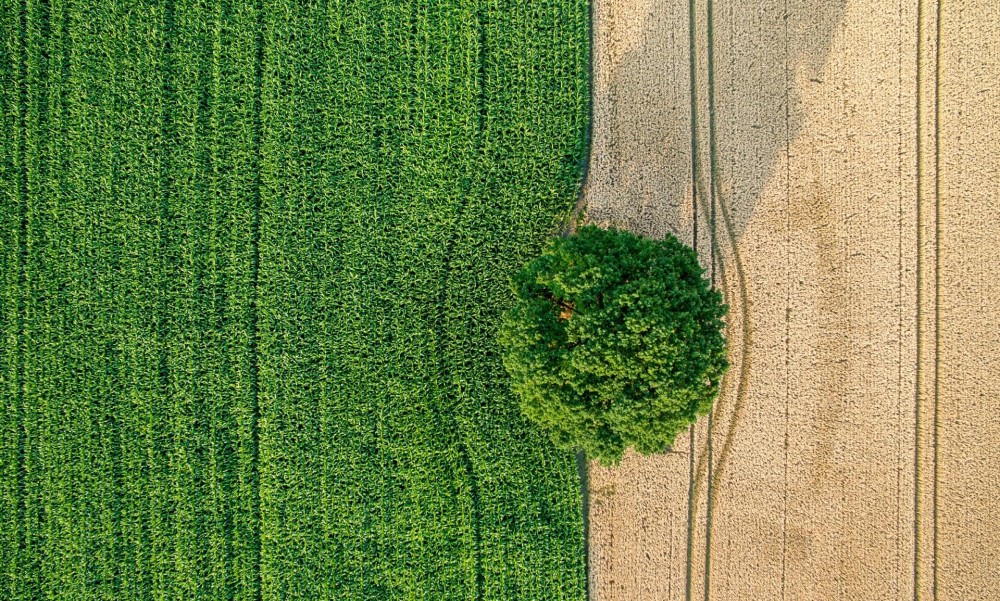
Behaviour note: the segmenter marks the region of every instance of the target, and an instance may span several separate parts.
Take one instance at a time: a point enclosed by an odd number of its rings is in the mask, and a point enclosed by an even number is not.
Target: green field
[[[494,342],[499,316],[512,302],[507,276],[540,247],[575,201],[586,149],[588,14],[586,0],[270,1],[0,0],[0,537],[0,599],[421,599],[442,600],[583,599],[585,586],[579,482],[572,455],[557,451],[521,417],[508,391]]]

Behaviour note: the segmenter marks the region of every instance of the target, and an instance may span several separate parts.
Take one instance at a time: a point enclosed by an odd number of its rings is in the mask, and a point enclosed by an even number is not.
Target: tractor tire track
[[[913,597],[915,601],[925,598],[924,589],[928,588],[929,598],[936,601],[938,590],[938,493],[940,366],[939,362],[941,293],[940,282],[940,86],[941,1],[937,1],[932,9],[926,1],[919,0],[917,5],[915,126],[916,140],[916,293],[915,338],[917,362],[914,383],[914,438]],[[923,515],[926,501],[930,503],[930,533],[924,531],[928,517]],[[931,470],[929,497],[921,482]],[[930,118],[933,123],[931,132],[926,132],[924,120]],[[927,19],[934,18],[933,34],[929,33]],[[926,82],[928,66],[932,71],[933,83]],[[926,99],[925,86],[930,86],[932,98]],[[923,440],[922,432],[928,428],[930,440]],[[933,146],[928,159],[927,136]],[[926,186],[931,186],[932,200],[927,198]],[[925,47],[929,40],[935,45],[932,51]],[[928,300],[925,286],[933,293],[933,298]],[[923,566],[930,569],[929,577],[923,573]],[[926,174],[925,161],[933,172]],[[933,59],[933,67],[924,63]],[[932,115],[924,113],[929,107]]]
[[[725,373],[720,384],[720,393],[709,419],[708,436],[698,452],[697,466],[693,468],[691,503],[700,497],[702,487],[706,487],[705,563],[704,572],[704,599],[710,599],[712,512],[717,500],[717,493],[745,407],[750,373],[750,351],[753,341],[753,332],[744,266],[729,204],[720,187],[722,173],[718,163],[716,127],[714,37],[714,1],[707,0],[706,56],[708,73],[707,82],[709,117],[709,203],[707,207],[703,203],[697,213],[710,225],[711,277],[715,286],[717,270],[725,301],[732,311],[735,303],[740,319],[740,343],[737,361],[731,361],[731,369]],[[697,126],[696,61],[694,0],[691,1],[692,126],[692,164],[698,165],[696,130]],[[727,420],[723,420],[722,446],[716,462],[714,451],[715,422],[727,414],[731,401],[733,408]],[[687,576],[686,599],[692,599],[691,585],[692,555],[690,547],[687,562]],[[693,507],[689,513],[688,530],[689,548],[693,537],[694,522],[697,517],[697,509]],[[719,242],[717,216],[721,211],[724,228],[722,239],[727,248],[723,250]],[[693,166],[693,180],[696,185],[698,178],[697,168]],[[691,449],[694,454],[695,444],[692,432]],[[734,363],[738,363],[737,374],[733,372]],[[698,196],[698,188],[695,184],[695,200]]]

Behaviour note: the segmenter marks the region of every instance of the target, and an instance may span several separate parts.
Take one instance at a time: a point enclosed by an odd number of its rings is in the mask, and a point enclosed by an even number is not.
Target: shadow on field
[[[714,88],[715,129],[715,168],[717,187],[728,207],[736,240],[753,215],[759,196],[781,160],[786,147],[802,128],[802,115],[794,110],[797,100],[796,86],[820,78],[833,37],[842,18],[846,0],[792,0],[785,16],[785,0],[751,1],[715,0],[710,23],[704,1],[695,2],[695,37],[692,45],[691,25],[692,3],[684,0],[640,0],[613,2],[598,0],[594,6],[593,137],[586,194],[589,221],[621,227],[656,238],[669,231],[691,244],[692,165],[698,163],[699,202],[707,205],[711,159],[709,112],[710,87]],[[709,72],[709,32],[712,37],[713,72]],[[693,93],[690,84],[693,63],[697,85]],[[697,124],[692,139],[692,116]]]
[[[711,477],[707,476],[702,452],[689,493],[696,499],[699,487],[707,487],[710,506],[715,482],[723,473],[743,410],[749,380],[753,327],[738,244],[768,186],[782,186],[786,151],[805,126],[806,113],[798,109],[801,89],[821,79],[833,40],[843,17],[846,0],[714,0],[710,20],[707,0],[596,0],[593,6],[592,129],[590,160],[583,196],[587,221],[603,226],[615,226],[655,238],[671,233],[690,245],[695,241],[692,198],[697,197],[699,251],[704,260],[708,254],[710,187],[714,181],[719,216],[715,223],[721,249],[720,274],[738,331],[731,334],[733,365],[715,410],[723,446],[716,451]],[[589,475],[585,466],[580,469],[588,550],[588,593],[601,596],[629,570],[600,564],[603,574],[595,574],[590,563],[594,547],[601,558],[613,544],[605,523],[589,523]],[[668,550],[643,548],[645,557],[631,557],[628,550],[616,551],[623,563],[648,574],[660,573],[649,556],[669,555]],[[671,531],[647,532],[644,521],[642,539],[671,542]],[[635,502],[652,507],[650,498]],[[709,124],[714,111],[714,134]]]

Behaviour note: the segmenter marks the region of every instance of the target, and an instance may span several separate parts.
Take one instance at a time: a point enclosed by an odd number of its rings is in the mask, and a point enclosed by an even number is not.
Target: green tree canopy
[[[727,365],[722,319],[727,309],[719,292],[710,288],[694,251],[669,234],[664,240],[647,239],[625,231],[584,225],[573,237],[554,239],[541,254],[513,276],[512,283],[517,300],[506,316],[499,334],[504,363],[525,415],[550,435],[557,447],[581,450],[605,463],[617,463],[628,446],[643,454],[665,451],[678,433],[711,408]]]

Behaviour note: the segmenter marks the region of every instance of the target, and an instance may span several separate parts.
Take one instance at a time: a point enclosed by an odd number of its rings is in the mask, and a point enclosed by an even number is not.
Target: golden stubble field
[[[1000,599],[1000,257],[1000,14],[993,0],[893,2],[869,0],[594,0],[594,127],[591,163],[585,194],[588,220],[656,236],[672,232],[695,247],[730,305],[731,371],[713,415],[679,438],[671,453],[645,458],[630,456],[616,469],[590,464],[590,592],[594,601],[704,599],[858,599],[955,600]]]

